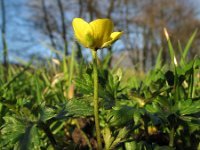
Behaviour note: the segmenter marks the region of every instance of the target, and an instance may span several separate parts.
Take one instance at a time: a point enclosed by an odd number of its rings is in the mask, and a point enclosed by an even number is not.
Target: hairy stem
[[[175,130],[174,132],[174,127],[172,127],[170,132],[169,135],[169,146],[172,147],[174,146],[174,134]]]
[[[101,150],[102,149],[101,136],[100,129],[99,116],[98,95],[98,78],[97,63],[97,51],[92,49],[91,52],[92,50],[93,62],[93,70],[94,86],[94,97],[93,102],[94,100],[94,114],[95,122],[96,134],[97,142],[98,150]]]

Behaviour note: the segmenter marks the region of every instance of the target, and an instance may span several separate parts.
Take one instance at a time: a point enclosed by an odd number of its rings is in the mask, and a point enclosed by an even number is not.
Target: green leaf
[[[12,146],[10,147],[14,146],[14,149],[24,150],[29,149],[39,149],[40,145],[39,141],[38,128],[35,126],[37,125],[30,122],[26,122],[25,120],[21,120],[20,118],[16,118],[11,116],[8,117],[4,117],[5,123],[1,131],[2,135],[1,139],[2,138],[1,144],[3,147]]]
[[[21,138],[20,138],[18,146],[19,150],[33,149],[33,147],[37,148],[35,147],[39,148],[39,139],[38,134],[36,130],[37,130],[36,126],[32,124],[33,125],[28,126],[25,130],[25,132]]]
[[[115,126],[119,126],[124,125],[131,122],[132,120],[133,122],[133,115],[136,110],[135,109],[135,108],[128,106],[120,106],[122,107],[117,107],[113,108],[113,109],[108,115],[108,117],[110,125]]]
[[[165,108],[164,108],[157,103],[151,103],[153,104],[149,104],[145,106],[145,108],[147,112],[147,113],[151,119],[151,120],[153,123],[154,124],[158,124],[162,121],[167,121],[167,117],[172,113],[168,111],[170,110],[165,110]]]
[[[125,139],[128,134],[129,130],[125,127],[123,128],[121,128],[118,132],[117,136],[116,137],[112,143],[110,147],[110,149],[114,149],[117,145],[123,142],[124,142]]]
[[[109,149],[114,140],[114,136],[113,138],[112,133],[109,127],[104,127],[106,128],[103,128],[102,132],[103,138],[105,142],[105,149]]]
[[[18,119],[11,116],[7,116],[3,117],[3,118],[5,122],[5,123],[2,128],[1,132],[3,141],[5,145],[9,143],[12,143],[13,144],[17,142],[21,137],[24,134],[25,130],[25,125],[19,120]]]
[[[71,99],[73,100],[68,100],[70,101],[66,104],[66,108],[65,109],[69,115],[77,116],[81,117],[86,116],[92,116],[93,114],[93,107],[91,105],[91,101],[90,101],[83,99]]]
[[[200,112],[200,100],[196,101],[193,101],[190,99],[186,100],[183,100],[178,102],[179,113],[182,115],[189,115]]]
[[[135,141],[130,141],[132,142],[125,142],[125,150],[136,150],[137,149],[137,145]]]
[[[92,94],[93,90],[93,81],[90,75],[86,73],[85,73],[80,77],[82,78],[77,78],[75,84],[76,84],[76,88],[79,89],[80,92],[86,94]]]
[[[149,104],[145,106],[145,109],[150,113],[154,113],[161,112],[162,111],[160,107],[155,103],[151,103],[153,104]]]
[[[130,134],[128,134],[130,130],[125,127],[117,129],[112,132],[110,128],[109,127],[105,127],[103,130],[103,136],[105,143],[105,148],[106,150],[111,149],[115,149],[117,145],[120,145],[118,144],[123,143],[126,139],[126,137]]]
[[[141,119],[141,113],[137,111],[135,111],[133,115],[134,122],[135,124],[139,124]]]
[[[40,120],[44,122],[45,122],[50,119],[56,116],[56,113],[54,109],[49,107],[47,107],[44,103],[42,104],[41,104],[39,112],[40,116]]]

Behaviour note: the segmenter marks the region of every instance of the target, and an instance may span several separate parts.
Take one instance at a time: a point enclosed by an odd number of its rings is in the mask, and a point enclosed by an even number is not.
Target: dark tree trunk
[[[7,80],[8,70],[9,69],[8,66],[9,68],[8,61],[8,51],[6,41],[6,16],[5,1],[3,0],[1,0],[1,8],[2,14],[1,12],[2,16],[2,27],[1,29],[2,37],[3,53],[3,58],[4,72],[4,76],[5,80]]]
[[[62,36],[64,43],[64,49],[65,55],[68,55],[68,49],[67,36],[66,38],[67,33],[65,23],[64,9],[63,8],[62,0],[57,0],[59,9],[60,11],[62,26]]]
[[[42,4],[42,8],[44,15],[44,19],[46,27],[50,41],[53,48],[56,48],[56,45],[54,41],[54,37],[52,32],[51,27],[49,22],[47,9],[45,4],[45,0],[41,0]],[[58,54],[56,54],[56,57],[59,58]]]

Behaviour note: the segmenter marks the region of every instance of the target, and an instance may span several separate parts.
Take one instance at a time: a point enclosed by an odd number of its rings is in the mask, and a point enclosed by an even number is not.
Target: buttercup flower
[[[110,46],[111,46],[112,43],[119,39],[123,32],[113,32],[113,28],[114,28],[113,22],[109,19],[98,19],[93,21],[89,23],[80,18],[74,18],[72,24],[74,30],[75,36],[77,39],[84,47],[96,50],[100,48],[104,48]]]

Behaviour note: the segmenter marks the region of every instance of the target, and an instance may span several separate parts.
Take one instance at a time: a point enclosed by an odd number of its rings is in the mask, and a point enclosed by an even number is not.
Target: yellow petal
[[[112,40],[115,41],[117,40],[122,36],[123,32],[113,32],[110,37],[111,37]]]
[[[90,48],[92,48],[94,44],[93,33],[91,26],[87,22],[80,18],[77,18],[73,19],[72,25],[74,30],[75,36],[80,43],[84,46]]]
[[[93,35],[95,43],[95,48],[102,48],[103,43],[104,43],[110,40],[110,36],[113,30],[113,26],[114,26],[112,21],[109,19],[98,19],[96,20],[95,20],[90,23],[89,23],[92,28],[93,32]]]
[[[104,43],[103,43],[102,47],[105,48],[103,47],[107,47],[111,46],[111,44],[115,42],[117,40],[122,36],[123,32],[113,32],[110,36],[110,40]]]

